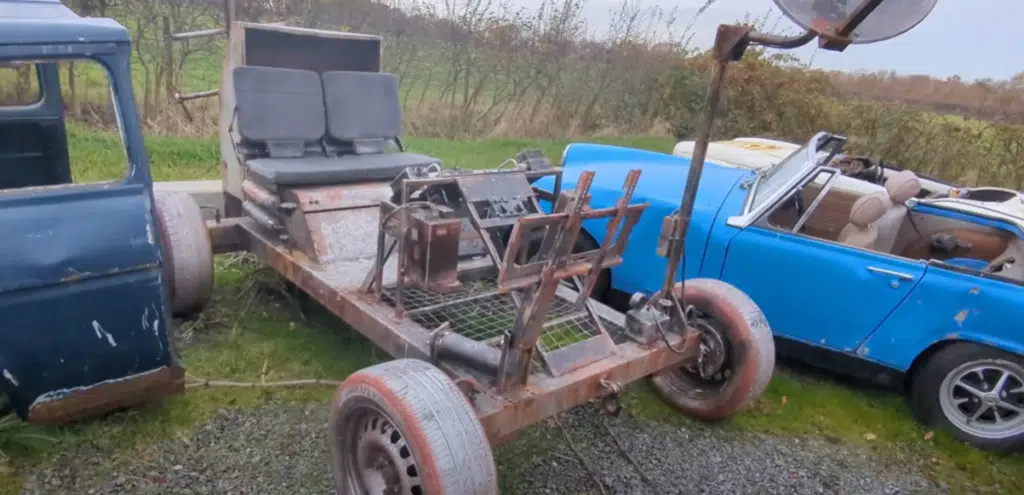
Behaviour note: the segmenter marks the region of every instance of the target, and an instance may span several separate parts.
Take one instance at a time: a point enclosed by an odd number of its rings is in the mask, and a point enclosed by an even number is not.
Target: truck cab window
[[[0,67],[0,108],[29,106],[38,103],[42,97],[39,81],[39,77],[34,64],[12,64],[2,63]]]
[[[0,66],[0,178],[0,190],[114,181],[124,179],[128,168],[123,141],[118,135],[123,133],[109,74],[103,65],[92,59],[21,61]]]

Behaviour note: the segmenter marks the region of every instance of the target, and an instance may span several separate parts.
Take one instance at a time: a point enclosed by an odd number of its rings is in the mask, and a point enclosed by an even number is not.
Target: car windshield
[[[805,174],[815,167],[829,162],[841,151],[845,139],[826,133],[819,133],[806,144],[772,167],[762,173],[753,191],[753,197],[750,204],[750,210],[755,210],[794,179]],[[813,156],[814,160],[809,159]]]
[[[774,166],[765,171],[758,182],[753,194],[751,205],[751,210],[756,209],[790,180],[806,171],[808,166],[807,153],[808,145],[804,145]]]

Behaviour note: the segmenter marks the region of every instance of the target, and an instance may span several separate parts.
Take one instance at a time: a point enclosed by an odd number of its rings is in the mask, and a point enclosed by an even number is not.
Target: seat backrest
[[[241,66],[233,69],[233,79],[236,109],[236,128],[243,141],[247,144],[265,145],[268,156],[275,158],[302,157],[308,148],[318,149],[326,130],[326,118],[324,108],[323,91],[318,74],[312,71],[254,66]]]
[[[878,240],[876,244],[876,250],[889,253],[893,252],[898,234],[908,214],[907,201],[917,196],[921,189],[921,182],[914,173],[908,170],[904,170],[889,176],[884,186],[890,200],[891,205],[882,217],[876,224],[878,231]]]
[[[394,74],[371,72],[332,71],[324,73],[322,77],[326,106],[328,138],[332,145],[351,148],[355,154],[381,153],[400,136],[402,119],[399,95],[398,79]]]
[[[889,196],[884,192],[878,191],[861,197],[854,202],[850,212],[849,223],[840,233],[837,239],[840,243],[864,249],[875,250],[878,237],[878,233],[875,223],[883,216],[890,206]]]

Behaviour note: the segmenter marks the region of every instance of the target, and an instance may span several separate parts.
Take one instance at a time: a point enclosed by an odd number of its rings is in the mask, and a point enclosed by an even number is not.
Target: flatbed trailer
[[[223,205],[223,213],[207,220],[213,252],[249,251],[396,359],[358,371],[339,386],[331,411],[329,444],[339,493],[497,493],[497,483],[491,446],[512,440],[518,431],[577,405],[595,401],[611,414],[619,410],[618,395],[627,384],[654,375],[676,382],[676,406],[703,419],[723,419],[741,410],[762,392],[771,376],[775,355],[770,330],[758,307],[738,290],[716,281],[689,281],[659,298],[637,297],[630,312],[622,314],[589,298],[600,273],[621,263],[631,229],[648,205],[630,202],[641,172],[633,169],[624,179],[622,196],[612,208],[591,209],[588,192],[594,173],[585,171],[572,191],[561,191],[561,171],[536,152],[526,152],[491,170],[446,169],[435,158],[406,151],[401,142],[397,77],[380,72],[380,37],[236,22],[228,29],[229,47],[220,89],[223,198],[210,198],[207,191],[196,190],[197,201]],[[607,220],[606,236],[581,249],[582,223]],[[535,188],[535,180],[553,175],[554,191]],[[714,375],[723,381],[701,389]]]
[[[556,413],[598,398],[614,398],[622,386],[695,357],[693,344],[673,333],[666,336],[671,345],[685,348],[687,352],[672,352],[663,345],[644,345],[631,340],[625,332],[625,315],[590,299],[580,310],[573,307],[580,296],[579,288],[552,278],[546,283],[556,285],[544,324],[565,326],[558,335],[541,343],[526,376],[509,375],[503,388],[490,385],[499,375],[501,341],[511,334],[518,311],[515,288],[527,285],[521,278],[512,286],[497,281],[510,278],[485,255],[458,262],[456,279],[466,288],[459,292],[442,292],[411,284],[401,287],[397,280],[398,260],[391,260],[380,274],[369,249],[359,257],[342,257],[327,263],[318,263],[305,254],[288,249],[249,219],[230,224],[235,231],[214,238],[231,239],[232,247],[221,248],[222,252],[243,248],[281,273],[284,277],[394,358],[411,358],[437,363],[470,398],[491,444],[503,443],[518,431]],[[379,210],[378,206],[368,201],[336,219],[338,230],[357,233],[347,239],[354,244],[362,244],[378,224],[354,219],[364,210]],[[340,187],[325,194],[343,198],[346,193],[373,187]],[[588,271],[593,263],[584,263],[559,272],[566,275]],[[539,223],[553,218],[542,214],[529,218]],[[372,288],[373,276],[380,276],[380,291]],[[339,243],[328,249],[346,250],[351,244]],[[539,286],[542,282],[539,272],[528,283]],[[606,267],[619,261],[615,256],[606,258]]]

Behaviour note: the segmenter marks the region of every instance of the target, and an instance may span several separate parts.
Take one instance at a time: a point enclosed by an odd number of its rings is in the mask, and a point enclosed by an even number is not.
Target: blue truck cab
[[[132,87],[129,63],[131,50],[129,31],[112,19],[82,18],[56,0],[0,0],[0,92],[0,227],[5,235],[0,245],[0,408],[11,409],[26,421],[43,424],[58,424],[184,391],[184,370],[175,360],[168,334],[176,298],[202,299],[208,278],[212,284],[212,271],[194,259],[175,260],[175,238],[195,227],[199,207],[178,195],[156,198]],[[107,150],[109,156],[122,161],[124,174],[120,179],[82,183],[73,171],[78,155],[70,151],[60,70],[71,62],[78,67],[93,66],[108,84],[112,116],[121,137],[122,150]],[[197,245],[197,241],[187,237],[185,244]],[[176,290],[193,291],[178,296]]]

